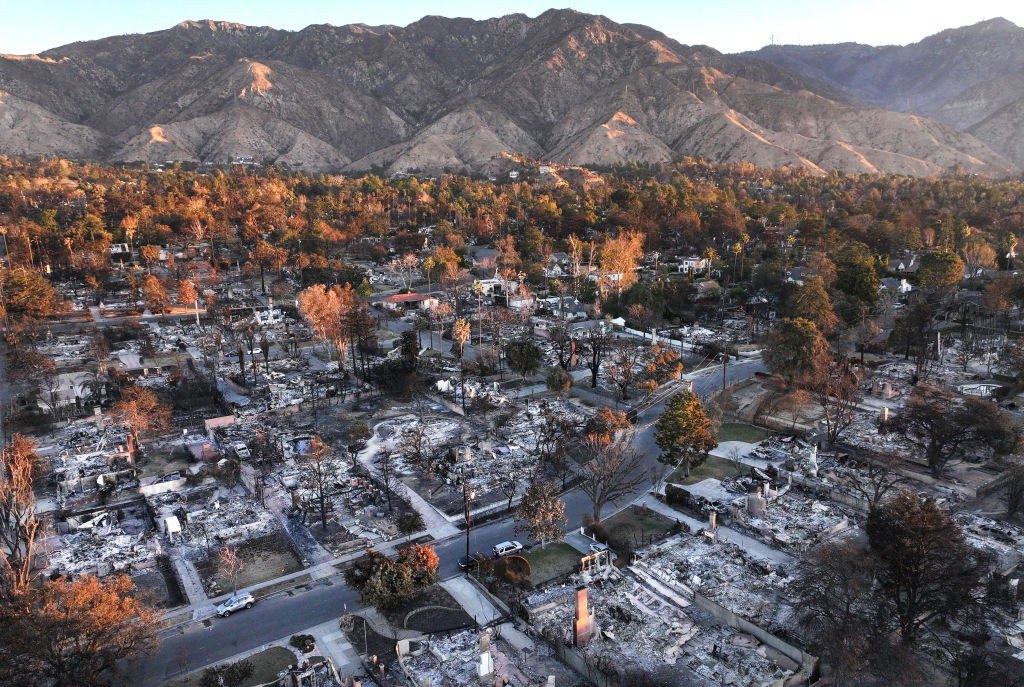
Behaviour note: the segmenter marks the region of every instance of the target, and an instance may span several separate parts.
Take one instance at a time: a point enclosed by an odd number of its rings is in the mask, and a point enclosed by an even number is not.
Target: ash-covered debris
[[[143,500],[90,509],[68,515],[65,519],[56,523],[57,533],[46,542],[49,551],[47,571],[73,577],[83,575],[103,576],[114,573],[131,573],[152,567],[164,549],[152,527],[147,508]]]
[[[273,514],[252,500],[241,486],[229,489],[215,485],[205,485],[186,490],[167,492],[149,497],[159,527],[166,533],[168,524],[174,517],[181,528],[181,539],[176,542],[196,549],[232,543],[267,534],[279,529],[279,525]]]
[[[767,481],[753,488],[748,485],[746,495],[732,502],[732,526],[746,530],[774,547],[793,552],[804,552],[825,537],[839,533],[852,525],[851,514],[833,502],[819,499],[807,495],[787,484],[775,491]]]
[[[598,630],[587,644],[566,650],[576,653],[591,669],[622,679],[628,676],[655,676],[681,684],[706,686],[726,684],[737,685],[773,685],[793,674],[793,666],[783,667],[766,656],[765,647],[755,638],[715,619],[696,605],[685,606],[678,594],[673,598],[635,575],[610,572],[607,576],[591,581],[587,588],[588,604]],[[575,596],[558,589],[552,595],[538,594],[528,598],[527,608],[533,628],[552,642],[570,645],[576,607]]]
[[[545,401],[515,408],[502,414],[494,427],[473,421],[449,416],[435,409],[428,413],[410,413],[381,422],[375,429],[375,435],[360,458],[364,465],[371,466],[379,453],[388,453],[395,462],[396,470],[428,500],[446,512],[462,511],[462,484],[474,494],[474,503],[479,507],[507,500],[521,493],[528,484],[527,476],[534,471],[538,463],[545,415],[553,413],[581,427],[587,416],[574,404],[560,401]]]
[[[727,542],[710,543],[703,538],[683,536],[650,547],[636,566],[687,594],[697,592],[743,618],[763,627],[773,622],[779,600],[791,578],[786,567],[750,554],[738,546]]]

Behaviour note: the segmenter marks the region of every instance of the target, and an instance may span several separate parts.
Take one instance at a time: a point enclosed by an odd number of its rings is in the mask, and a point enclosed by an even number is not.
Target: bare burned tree
[[[253,495],[261,504],[265,503],[265,483],[267,478],[275,465],[283,459],[283,454],[277,443],[266,429],[260,427],[257,431],[255,440],[251,443],[250,448],[251,457],[249,461],[256,472],[255,483],[255,491]]]
[[[618,388],[620,400],[628,400],[630,388],[637,382],[640,371],[640,364],[645,352],[644,348],[628,341],[618,340],[610,348],[609,363],[606,367],[607,378]]]
[[[322,529],[327,530],[327,517],[330,510],[331,502],[330,498],[339,472],[339,466],[335,460],[331,450],[319,437],[314,437],[309,453],[305,457],[303,464],[301,477],[303,485],[311,494],[319,510]]]
[[[898,467],[902,461],[897,454],[890,453],[883,453],[858,462],[859,473],[849,486],[869,504],[869,511],[874,511],[888,495],[896,492],[900,485],[907,481],[906,477],[898,471]]]
[[[421,417],[420,421],[413,423],[412,427],[403,434],[399,447],[407,462],[425,474],[428,480],[433,478],[434,465],[433,446],[426,429],[426,425]]]
[[[627,434],[611,441],[607,441],[602,438],[589,435],[583,440],[579,451],[581,458],[578,472],[581,479],[580,488],[590,499],[593,507],[592,513],[594,522],[600,522],[601,512],[604,506],[632,493],[645,479],[638,468],[639,458],[631,445],[631,436]]]
[[[840,685],[867,666],[872,641],[869,618],[874,604],[872,588],[874,562],[868,553],[851,541],[837,541],[825,544],[812,551],[800,564],[791,588],[796,597],[801,623],[810,633],[830,667],[829,678]]]
[[[591,387],[596,389],[602,363],[607,356],[614,340],[610,333],[605,332],[601,325],[587,330],[583,337],[582,342],[587,360],[586,365],[591,373]]]
[[[394,456],[388,451],[380,451],[374,462],[378,472],[378,476],[384,489],[389,511],[392,510],[392,496],[399,483],[396,473],[395,462]]]
[[[557,323],[548,330],[548,336],[558,360],[559,366],[567,372],[577,351],[578,345],[573,336],[567,324],[563,323]]]
[[[839,437],[854,421],[854,411],[861,398],[857,376],[846,366],[833,365],[822,377],[815,389],[815,395],[822,410],[829,443],[835,443]]]
[[[575,461],[571,447],[581,429],[578,424],[568,417],[555,412],[549,408],[544,412],[543,421],[538,429],[536,449],[539,459],[539,468],[558,478],[562,489],[566,488],[569,477],[573,474],[573,468]]]
[[[498,486],[500,490],[507,498],[506,510],[511,511],[512,501],[519,489],[526,479],[526,472],[520,465],[511,465],[503,474],[498,477]]]

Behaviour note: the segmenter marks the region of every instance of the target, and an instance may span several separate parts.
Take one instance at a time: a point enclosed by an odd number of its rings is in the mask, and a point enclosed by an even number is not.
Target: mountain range
[[[760,58],[835,88],[850,100],[896,111],[917,113],[945,123],[980,140],[1020,167],[1024,165],[1024,30],[1001,17],[970,26],[943,31],[911,45],[875,47],[855,43],[809,46],[770,46],[745,55]]]
[[[182,160],[223,163],[239,157],[321,171],[447,171],[491,173],[504,169],[503,151],[555,162],[602,165],[634,161],[653,163],[688,155],[776,167],[930,175],[953,168],[995,176],[1013,173],[1024,161],[1020,142],[1003,129],[1024,106],[1011,93],[1024,94],[1017,58],[1024,52],[1018,28],[1005,21],[983,30],[1012,40],[972,52],[974,62],[956,72],[928,74],[928,40],[946,47],[953,63],[969,48],[956,30],[901,49],[862,46],[772,47],[751,55],[726,55],[706,46],[684,46],[653,29],[568,10],[551,10],[537,17],[513,15],[482,21],[428,16],[408,26],[314,25],[297,32],[211,21],[188,21],[164,31],[70,44],[36,55],[0,56],[0,153],[117,161]],[[1003,81],[994,82],[993,60],[999,63]]]

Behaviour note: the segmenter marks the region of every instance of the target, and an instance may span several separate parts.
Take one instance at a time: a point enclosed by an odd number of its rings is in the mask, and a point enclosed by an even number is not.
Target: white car
[[[245,443],[240,441],[232,442],[231,446],[238,458],[243,459],[247,459],[251,457],[251,453]]]
[[[524,547],[520,542],[512,540],[514,541],[505,541],[494,546],[493,551],[495,557],[503,557],[512,554],[521,552]]]
[[[216,608],[217,615],[221,617],[227,617],[233,612],[238,610],[251,608],[256,599],[251,593],[242,593],[231,596]]]

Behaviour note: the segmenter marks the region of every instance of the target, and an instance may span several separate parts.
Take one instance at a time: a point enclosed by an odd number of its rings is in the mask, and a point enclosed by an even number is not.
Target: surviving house
[[[697,274],[706,273],[710,264],[707,258],[695,256],[689,256],[681,259],[678,266],[678,271],[687,274]]]
[[[437,306],[440,303],[437,297],[429,294],[411,293],[395,294],[387,297],[382,300],[383,307],[389,310],[398,311],[418,309],[423,310],[429,310]]]

